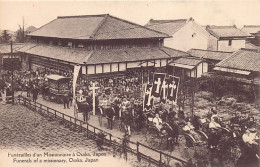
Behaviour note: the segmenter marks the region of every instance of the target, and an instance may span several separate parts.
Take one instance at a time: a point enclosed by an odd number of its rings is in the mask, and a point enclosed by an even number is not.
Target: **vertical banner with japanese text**
[[[76,92],[76,84],[78,76],[81,66],[80,65],[76,65],[74,66],[73,81],[73,98],[75,98]]]

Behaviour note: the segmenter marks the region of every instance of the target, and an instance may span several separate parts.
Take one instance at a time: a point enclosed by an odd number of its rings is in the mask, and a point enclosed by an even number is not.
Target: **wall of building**
[[[148,61],[142,62],[143,61],[131,62],[127,62],[117,63],[107,64],[89,65],[88,64],[86,68],[83,69],[86,71],[82,71],[83,75],[84,73],[89,74],[97,74],[115,72],[122,71],[126,71],[127,69],[131,69],[143,67],[165,67],[167,64],[168,59],[163,59],[161,60]]]
[[[216,51],[218,50],[218,39],[213,36],[210,36],[208,42],[207,50],[211,50]]]
[[[191,70],[185,69],[185,75],[189,77],[196,78],[200,78],[203,73],[208,72],[208,63],[206,62],[202,62],[204,63],[201,63]]]
[[[50,45],[67,47],[76,48],[84,48],[88,50],[105,50],[116,49],[135,48],[145,48],[158,47],[163,46],[163,40],[161,39],[131,39],[113,40],[109,40],[97,41],[99,40],[93,41],[83,41],[68,39],[58,39],[54,38],[38,37],[31,37],[30,41],[33,42],[41,44],[46,44]]]
[[[164,45],[178,50],[187,51],[192,48],[203,49],[207,49],[208,45],[208,40],[209,34],[208,36],[207,32],[203,32],[204,30],[198,25],[192,21],[191,21],[187,23],[187,24],[174,34],[172,38],[166,38],[164,41]]]
[[[229,47],[229,40],[219,40],[218,43],[218,51],[236,51],[240,49],[241,48],[245,48],[245,40],[231,40],[231,44]]]
[[[17,53],[13,53],[13,54],[8,53],[6,54],[0,54],[0,69],[3,69],[3,60],[9,58],[18,58],[20,62],[21,60],[22,62],[21,55]]]

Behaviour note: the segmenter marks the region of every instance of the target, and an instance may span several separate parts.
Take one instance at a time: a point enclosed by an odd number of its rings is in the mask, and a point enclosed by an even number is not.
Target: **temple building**
[[[171,71],[171,66],[168,66],[169,62],[189,55],[185,52],[169,48],[164,46],[164,38],[170,38],[170,36],[161,32],[115,17],[108,14],[103,15],[64,16],[58,17],[52,21],[44,25],[32,33],[28,34],[30,41],[16,51],[21,52],[21,57],[22,65],[28,69],[52,69],[64,72],[72,72],[75,64],[82,66],[80,74],[87,77],[94,77],[114,74],[118,75],[127,72],[140,72],[148,74],[149,72],[156,71],[166,72]]]

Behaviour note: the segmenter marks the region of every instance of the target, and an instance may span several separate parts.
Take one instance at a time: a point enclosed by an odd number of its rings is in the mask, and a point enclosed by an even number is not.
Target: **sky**
[[[104,14],[108,14],[142,25],[146,24],[151,18],[156,19],[184,19],[192,17],[198,23],[202,25],[236,25],[240,28],[244,25],[260,25],[260,0],[198,0],[158,1],[129,1],[125,0],[117,1],[73,1],[69,0],[63,1],[46,1],[40,0],[36,1],[6,1],[0,0],[0,31],[5,29],[14,31],[17,30],[21,24],[24,16],[25,27],[34,26],[37,28],[53,20],[58,16]]]

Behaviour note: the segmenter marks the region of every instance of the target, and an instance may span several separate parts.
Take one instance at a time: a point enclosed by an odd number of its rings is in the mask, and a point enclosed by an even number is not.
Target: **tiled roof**
[[[65,61],[78,64],[83,64],[87,59],[89,55],[90,57],[91,51],[89,50],[85,50],[77,48],[78,49],[72,48],[68,48],[59,46],[43,45],[31,44],[29,44],[17,51],[26,53],[40,56],[53,59]]]
[[[171,63],[183,64],[184,65],[195,66],[199,64],[199,63],[203,61],[203,60],[199,58],[189,57],[184,57],[180,58],[176,60],[173,62]]]
[[[221,67],[234,69],[250,71],[254,71],[259,72],[260,70],[260,52],[256,50],[248,49],[240,49],[234,53],[229,57],[216,64],[217,67]]]
[[[245,48],[248,49],[256,49],[260,50],[260,46],[257,46],[251,43],[247,42],[245,44]]]
[[[98,50],[94,51],[92,55],[90,57],[87,62],[87,64],[100,64],[104,63],[121,62],[130,62],[143,60],[147,60],[162,59],[162,58],[169,59],[170,57],[162,51],[160,49],[142,48],[135,48],[131,49],[121,49],[109,50],[105,51],[103,50]]]
[[[217,60],[222,60],[232,55],[232,52],[215,51],[207,50],[195,49],[191,49],[187,52],[192,56],[206,59]]]
[[[186,52],[171,48],[167,47],[162,47],[159,49],[163,51],[171,57],[186,57],[190,55]]]
[[[145,26],[151,29],[165,33],[169,35],[173,35],[175,33],[180,29],[186,25],[187,21],[187,19],[173,20],[155,20],[151,19]]]
[[[241,30],[247,34],[248,35],[252,35],[252,33],[258,33],[256,32],[260,31],[260,25],[244,25],[244,26]]]
[[[96,40],[119,39],[124,39],[147,38],[165,38],[169,36],[160,32],[155,31],[134,23],[121,19],[105,14],[107,15],[97,15],[75,16],[66,16],[60,17],[46,24],[35,31],[29,34],[30,36],[52,37],[57,38],[78,39],[91,40]]]
[[[22,48],[18,51],[41,56],[61,60],[78,64],[83,64],[84,62],[87,64],[95,64],[123,62],[127,62],[147,60],[165,59],[169,59],[173,57],[178,57],[187,56],[188,54],[184,52],[169,48],[164,47],[158,48],[134,48],[122,49],[100,50],[88,50],[81,48],[68,48],[59,46],[41,45],[30,44]]]
[[[206,26],[206,30],[212,35],[219,39],[220,38],[244,38],[248,37],[248,35],[235,27],[236,26]]]
[[[0,44],[0,53],[11,53],[11,45],[9,44]],[[24,46],[24,45],[20,43],[18,44],[13,44],[13,52],[16,52],[16,49],[20,48]]]

